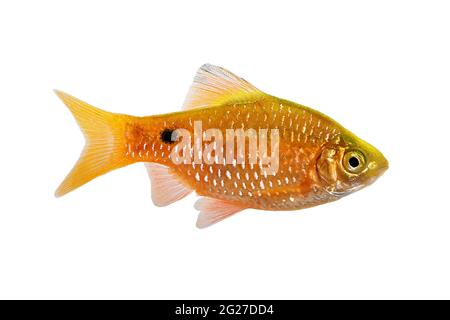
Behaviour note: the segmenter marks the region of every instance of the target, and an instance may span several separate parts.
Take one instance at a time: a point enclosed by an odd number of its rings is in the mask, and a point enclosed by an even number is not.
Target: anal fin
[[[146,167],[151,181],[151,194],[153,203],[157,206],[166,206],[179,200],[189,195],[193,190],[184,185],[176,175],[170,171],[170,168],[165,166],[154,163],[146,163]]]
[[[194,207],[200,211],[198,217],[196,225],[199,228],[204,228],[212,225],[234,214],[247,208],[237,204],[222,200],[210,198],[200,198],[196,203]]]

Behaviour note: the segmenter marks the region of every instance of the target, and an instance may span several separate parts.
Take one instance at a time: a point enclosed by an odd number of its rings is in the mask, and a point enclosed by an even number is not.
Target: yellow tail
[[[125,159],[125,132],[127,123],[132,120],[133,117],[125,115],[110,113],[94,107],[65,93],[55,90],[55,92],[71,111],[85,136],[86,143],[78,161],[68,175],[55,192],[55,196],[59,197],[79,187],[93,179],[112,170],[128,165],[130,162]]]

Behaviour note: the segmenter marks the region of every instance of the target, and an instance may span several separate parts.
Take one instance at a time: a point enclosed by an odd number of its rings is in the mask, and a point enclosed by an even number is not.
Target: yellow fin
[[[55,192],[55,196],[59,197],[77,188],[95,178],[110,171],[124,166],[130,164],[124,159],[125,149],[125,128],[127,121],[129,121],[134,117],[111,113],[94,107],[63,92],[55,90],[55,92],[71,111],[85,136],[86,143],[78,161],[68,175]]]
[[[243,79],[223,68],[209,64],[204,64],[197,72],[193,82],[183,105],[183,109],[189,109],[205,107],[235,102],[255,101],[264,96],[265,94]]]

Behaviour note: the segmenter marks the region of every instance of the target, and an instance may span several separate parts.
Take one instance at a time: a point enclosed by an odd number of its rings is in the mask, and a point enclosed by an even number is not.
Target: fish
[[[197,71],[181,111],[165,114],[140,117],[103,111],[61,91],[54,90],[71,112],[84,134],[86,143],[79,160],[55,192],[56,197],[63,196],[95,178],[113,170],[139,162],[144,163],[151,182],[151,199],[156,206],[166,206],[182,199],[195,191],[200,197],[194,206],[199,212],[196,227],[205,228],[246,209],[253,209],[269,211],[286,211],[303,209],[335,201],[370,185],[388,169],[388,161],[378,149],[355,135],[331,118],[309,107],[264,93],[242,78],[223,68],[206,63]]]

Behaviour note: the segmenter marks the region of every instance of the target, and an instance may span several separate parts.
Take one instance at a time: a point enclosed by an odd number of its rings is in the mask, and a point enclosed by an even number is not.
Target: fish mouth
[[[378,161],[378,165],[380,172],[381,170],[380,175],[382,175],[389,167],[389,163],[387,159],[383,156],[380,157],[382,158]]]
[[[386,166],[379,169],[377,175],[378,177],[382,176],[388,169],[389,167],[387,164]]]
[[[325,189],[327,193],[335,197],[343,197],[360,190],[374,183],[379,177],[383,175],[385,171],[389,168],[388,162],[386,161],[378,165],[377,163],[377,168],[372,168],[373,170],[366,175],[366,177],[361,180],[358,184],[341,191]]]
[[[385,172],[389,167],[389,163],[387,159],[382,156],[381,159],[376,160],[378,161],[373,161],[368,164],[369,171],[368,178],[367,180],[371,183],[377,179],[375,178],[377,178],[384,174]]]

